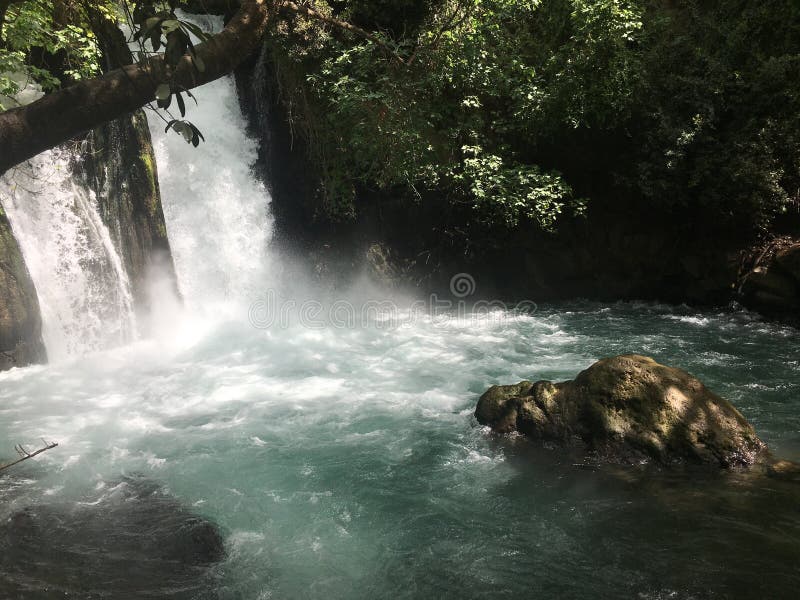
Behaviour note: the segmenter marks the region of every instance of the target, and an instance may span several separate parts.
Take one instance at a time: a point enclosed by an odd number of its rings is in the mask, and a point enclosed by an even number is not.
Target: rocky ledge
[[[800,325],[800,241],[788,239],[776,240],[774,248],[767,247],[762,258],[756,261],[756,266],[743,278],[740,292],[742,301],[746,306],[767,316]]]
[[[649,461],[667,465],[684,464],[705,464],[722,468],[743,467],[769,462],[767,449],[750,424],[731,403],[710,391],[697,379],[683,370],[662,365],[651,358],[638,355],[623,355],[601,360],[579,374],[574,380],[560,383],[523,381],[515,385],[493,386],[479,400],[475,414],[478,421],[500,433],[519,432],[533,438],[565,445],[582,445],[601,461],[628,464]]]

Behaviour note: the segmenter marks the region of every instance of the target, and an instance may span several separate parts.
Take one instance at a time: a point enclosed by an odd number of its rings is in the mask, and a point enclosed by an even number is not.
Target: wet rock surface
[[[796,325],[800,323],[800,242],[779,240],[778,246],[743,278],[740,292],[743,302],[746,306],[767,316],[789,322]]]
[[[46,361],[46,353],[41,334],[41,315],[35,288],[23,259],[21,252],[3,208],[0,205],[0,371]]]
[[[157,484],[145,478],[124,478],[80,503],[41,504],[14,510],[0,521],[0,598],[30,599],[61,598],[165,598],[176,599],[205,598],[214,588],[213,565],[225,557],[224,541],[216,525],[194,514]]]

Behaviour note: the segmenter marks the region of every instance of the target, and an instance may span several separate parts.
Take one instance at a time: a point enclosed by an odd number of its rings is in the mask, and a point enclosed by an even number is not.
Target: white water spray
[[[62,148],[44,152],[0,177],[0,201],[8,216],[37,291],[42,314],[44,342],[51,361],[121,345],[135,338],[136,327],[130,283],[120,257],[98,212],[94,193],[75,181],[70,167],[71,151]]]

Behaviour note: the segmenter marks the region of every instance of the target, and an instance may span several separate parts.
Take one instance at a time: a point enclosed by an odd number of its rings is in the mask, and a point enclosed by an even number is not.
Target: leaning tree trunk
[[[206,67],[201,72],[187,53],[174,68],[166,63],[163,56],[152,57],[143,62],[111,71],[100,77],[82,81],[47,95],[31,104],[0,113],[0,174],[17,164],[110,120],[120,117],[155,100],[157,87],[166,83],[176,92],[197,87],[228,74],[254,51],[260,42],[268,21],[268,0],[243,0],[233,17],[221,32],[196,48],[196,53]]]

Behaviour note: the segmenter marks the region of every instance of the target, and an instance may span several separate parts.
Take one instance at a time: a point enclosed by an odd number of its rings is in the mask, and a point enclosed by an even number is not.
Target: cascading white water
[[[151,112],[148,116],[158,167],[163,208],[181,293],[188,307],[194,311],[202,307],[218,311],[224,306],[240,305],[251,300],[262,291],[271,268],[268,252],[272,224],[268,209],[269,195],[264,186],[254,178],[251,169],[257,157],[257,143],[246,136],[244,119],[239,105],[233,77],[229,76],[206,85],[195,92],[199,105],[187,100],[187,118],[201,130],[206,141],[195,148],[174,132],[165,132],[165,122]],[[206,17],[195,21],[206,30],[219,30],[222,26],[222,19]]]
[[[117,346],[135,338],[136,327],[130,283],[121,259],[97,210],[94,193],[75,181],[70,166],[73,151],[64,148],[44,152],[0,177],[0,201],[8,216],[36,288],[42,315],[44,341],[51,361]]]

